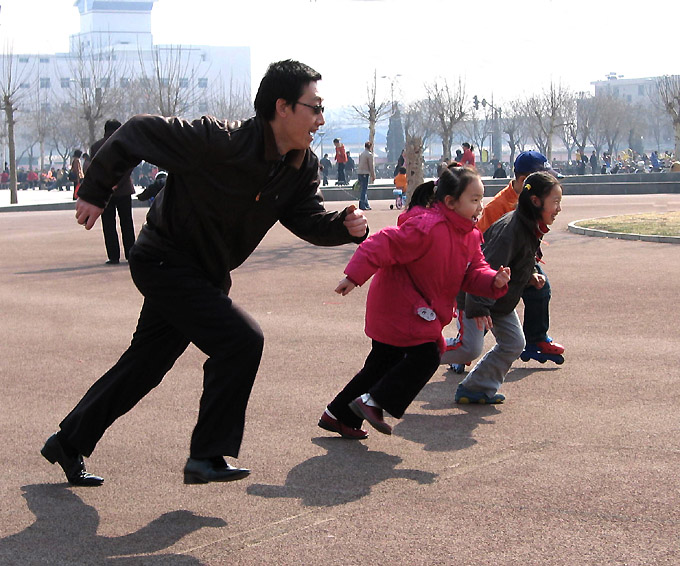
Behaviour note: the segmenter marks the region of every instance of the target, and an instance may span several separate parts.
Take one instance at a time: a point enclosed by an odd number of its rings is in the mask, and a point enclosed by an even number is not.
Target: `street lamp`
[[[493,105],[493,102],[489,102],[484,98],[480,101],[477,95],[473,95],[473,104],[476,110],[479,106],[480,103],[484,107],[489,106],[492,110],[493,131],[492,132],[492,157],[494,156],[499,160],[501,160],[502,148],[502,141],[500,131],[500,120],[502,113],[502,109]]]
[[[390,79],[391,102],[392,114],[396,113],[395,112],[394,93],[394,86],[396,79],[402,76],[401,74],[397,74],[393,75],[384,75],[379,78],[386,79]]]

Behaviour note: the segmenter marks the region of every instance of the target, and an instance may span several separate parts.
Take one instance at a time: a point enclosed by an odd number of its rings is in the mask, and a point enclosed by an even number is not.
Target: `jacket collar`
[[[465,218],[449,208],[443,202],[436,202],[432,207],[435,209],[447,219],[458,230],[465,233],[470,232],[475,227],[476,223],[469,219]]]
[[[262,124],[264,140],[264,157],[266,161],[273,162],[283,160],[286,164],[291,166],[297,170],[301,168],[306,154],[306,150],[291,150],[283,157],[279,154],[274,134],[269,122],[258,117],[258,121]]]

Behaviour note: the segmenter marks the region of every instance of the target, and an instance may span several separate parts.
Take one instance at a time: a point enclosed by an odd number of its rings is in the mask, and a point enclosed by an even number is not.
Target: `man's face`
[[[322,112],[316,113],[314,109],[309,107],[320,106],[323,100],[318,93],[316,81],[312,81],[305,88],[299,98],[295,107],[288,106],[284,121],[284,129],[289,142],[290,149],[306,149],[311,145],[315,133],[325,122]]]

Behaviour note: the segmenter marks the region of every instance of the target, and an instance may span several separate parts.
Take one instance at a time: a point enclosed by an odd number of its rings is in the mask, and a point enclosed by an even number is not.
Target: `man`
[[[131,170],[126,172],[113,188],[113,193],[101,216],[107,259],[106,264],[111,265],[120,264],[120,248],[116,224],[116,212],[118,215],[125,258],[128,259],[131,248],[135,241],[135,236],[132,212],[132,203],[131,198],[135,191],[132,183]],[[90,148],[90,156],[93,158],[105,142],[121,125],[120,121],[113,119],[106,121],[104,128],[104,137],[96,141]]]
[[[598,158],[597,154],[595,150],[593,150],[589,159],[590,165],[592,169],[592,174],[594,175],[599,173],[598,169],[599,167]]]
[[[329,158],[327,152],[320,161],[320,164],[322,168],[322,182],[323,186],[328,186],[328,176],[332,168],[332,164]]]
[[[316,88],[321,75],[302,63],[289,60],[271,64],[262,80],[255,99],[256,116],[233,128],[209,116],[192,122],[150,115],[133,117],[105,142],[92,162],[76,205],[76,220],[90,230],[111,196],[111,186],[142,159],[168,171],[167,184],[155,199],[129,259],[132,278],[145,298],[131,345],[112,369],[94,384],[41,450],[44,457],[61,465],[69,482],[75,485],[100,485],[104,480],[85,471],[83,456],[89,456],[106,429],[161,381],[191,342],[209,356],[204,365],[203,394],[184,472],[184,483],[201,483],[237,480],[249,475],[249,470],[228,465],[223,456],[237,457],[242,439],[246,407],[262,354],[263,338],[259,325],[229,297],[231,271],[244,262],[277,220],[302,239],[318,245],[337,245],[364,240],[368,232],[365,216],[351,206],[341,212],[326,212],[318,185],[318,159],[309,148],[315,132],[324,124],[322,99]]]
[[[537,260],[535,273],[530,284],[525,290],[522,297],[525,306],[523,328],[526,344],[526,351],[536,349],[544,353],[555,355],[561,355],[564,349],[561,345],[556,343],[548,336],[549,322],[549,304],[551,297],[551,288],[547,277]],[[526,178],[532,173],[546,170],[551,171],[547,159],[540,153],[536,151],[526,151],[519,154],[514,163],[514,179],[489,202],[485,205],[477,226],[483,234],[491,225],[508,212],[515,209]]]
[[[360,154],[357,172],[361,190],[360,194],[359,207],[362,210],[371,210],[367,197],[367,192],[369,181],[369,177],[372,184],[375,180],[374,157],[372,151],[372,146],[371,142],[366,142],[364,151]]]

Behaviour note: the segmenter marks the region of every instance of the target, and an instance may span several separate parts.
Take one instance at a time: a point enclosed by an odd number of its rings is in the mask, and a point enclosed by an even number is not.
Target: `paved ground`
[[[568,221],[600,215],[680,208],[680,195],[644,196],[565,197],[564,210],[548,240],[546,268],[554,288],[552,334],[568,348],[564,366],[516,362],[502,390],[509,398],[504,406],[464,408],[453,405],[452,396],[459,377],[440,368],[389,438],[374,431],[366,442],[343,441],[315,427],[325,404],[361,365],[370,345],[362,331],[365,288],[341,299],[332,291],[353,248],[318,249],[302,243],[277,226],[256,253],[235,275],[234,298],[260,321],[267,338],[264,360],[250,402],[245,440],[239,463],[254,469],[248,480],[224,485],[184,486],[181,473],[200,395],[200,367],[205,358],[194,348],[186,353],[160,386],[110,429],[87,464],[107,482],[97,489],[69,488],[59,470],[38,455],[43,442],[94,379],[111,366],[129,343],[141,302],[125,266],[106,267],[100,228],[88,233],[74,223],[72,211],[3,213],[0,217],[1,406],[0,565],[227,565],[354,565],[379,564],[422,565],[651,565],[680,563],[680,424],[678,302],[680,246],[588,238],[566,232]],[[373,202],[369,215],[373,229],[395,222],[388,201]],[[144,210],[134,209],[139,226]]]

